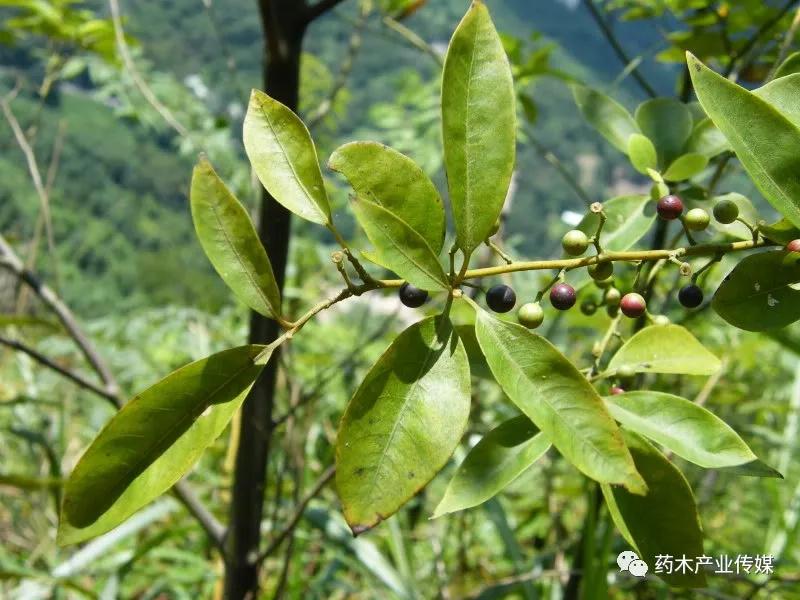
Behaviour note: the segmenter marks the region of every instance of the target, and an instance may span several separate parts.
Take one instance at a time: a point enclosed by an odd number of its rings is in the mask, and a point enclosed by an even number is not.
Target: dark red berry
[[[785,249],[790,252],[800,252],[800,239],[796,239],[791,241],[786,245]]]
[[[681,305],[687,308],[696,308],[702,304],[704,297],[702,289],[698,286],[694,284],[688,284],[681,288],[678,294],[678,298]]]
[[[399,296],[402,303],[406,306],[414,308],[422,306],[428,300],[428,292],[412,285],[406,282],[401,287],[399,291]]]
[[[639,293],[628,293],[621,299],[620,308],[624,315],[630,318],[637,318],[642,316],[646,310],[646,301]]]
[[[561,283],[554,285],[550,292],[550,300],[553,307],[559,310],[567,310],[574,306],[576,302],[577,296],[575,289],[571,286],[565,283]]]
[[[494,312],[505,313],[511,310],[516,303],[516,295],[513,289],[506,285],[496,285],[489,289],[486,295],[486,300],[487,304]]]
[[[658,201],[657,208],[658,215],[665,220],[673,220],[679,218],[683,212],[684,208],[682,200],[677,195],[669,195],[662,198]]]
[[[611,395],[619,395],[625,393],[625,391],[622,387],[616,386],[612,386],[610,390]]]

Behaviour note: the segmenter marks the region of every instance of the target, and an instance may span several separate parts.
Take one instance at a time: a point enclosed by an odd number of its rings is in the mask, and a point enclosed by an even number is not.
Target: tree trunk
[[[256,598],[258,587],[258,567],[255,563],[261,540],[260,533],[272,428],[272,415],[275,395],[278,358],[276,350],[242,407],[239,446],[237,450],[226,552],[225,597],[229,600]],[[259,0],[265,38],[264,83],[266,93],[297,112],[302,43],[305,30],[305,3],[294,0]],[[279,288],[283,290],[290,238],[291,214],[264,191],[258,228],[260,237],[267,250]],[[280,334],[278,323],[255,313],[251,313],[249,339],[250,343],[270,343]]]

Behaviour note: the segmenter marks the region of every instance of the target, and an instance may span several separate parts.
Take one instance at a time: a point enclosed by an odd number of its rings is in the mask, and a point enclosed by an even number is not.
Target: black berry
[[[658,215],[665,220],[673,220],[679,218],[683,212],[684,208],[682,200],[677,195],[669,195],[662,198],[658,201],[657,208]]]
[[[685,308],[696,308],[702,304],[704,297],[702,289],[698,286],[694,284],[688,284],[680,289],[678,296],[679,301]]]
[[[401,287],[399,291],[399,296],[402,303],[406,306],[414,308],[422,306],[428,300],[428,292],[412,285],[406,282]]]
[[[550,292],[550,300],[553,307],[559,310],[569,310],[576,302],[577,296],[574,288],[568,284],[562,283],[554,285]]]
[[[511,310],[516,303],[516,295],[513,289],[506,285],[496,285],[489,289],[486,295],[486,300],[487,304],[494,312],[505,313]]]

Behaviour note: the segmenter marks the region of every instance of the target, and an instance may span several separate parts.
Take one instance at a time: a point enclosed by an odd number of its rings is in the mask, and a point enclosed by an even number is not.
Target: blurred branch
[[[330,92],[328,96],[317,108],[307,121],[309,129],[314,129],[333,109],[337,97],[344,88],[346,84],[362,42],[362,33],[365,27],[370,10],[369,3],[361,2],[359,15],[349,39],[347,52]]]
[[[387,16],[382,19],[384,25],[402,37],[407,42],[414,47],[422,51],[432,57],[440,67],[444,65],[444,60],[441,54],[434,49],[432,45],[427,42],[412,30],[393,18]]]
[[[784,61],[791,47],[793,41],[800,27],[800,8],[798,8],[796,12],[791,25],[783,39],[779,52],[766,80],[768,82],[772,80],[777,72],[778,69]]]
[[[632,65],[631,59],[619,41],[608,23],[592,0],[584,0],[584,4],[589,11],[596,24],[624,66]],[[659,96],[654,88],[649,84],[639,71],[638,65],[631,70],[631,75],[646,94],[652,98]]]
[[[239,77],[238,68],[235,57],[229,47],[222,32],[222,28],[220,23],[212,0],[202,0],[212,28],[214,32],[224,56],[227,68],[231,76],[234,85],[242,98],[247,98],[247,90],[242,84]]]
[[[556,155],[528,131],[528,138],[539,154],[554,168],[555,168],[567,184],[584,203],[587,207],[593,203],[593,200],[576,179],[570,171]]]
[[[770,31],[792,8],[799,0],[789,0],[774,16],[763,23],[753,35],[732,58],[728,66],[722,74],[726,77],[730,77],[736,70],[737,65],[740,60],[746,57],[761,39],[762,36]],[[733,79],[737,79],[734,75]]]
[[[335,466],[330,466],[320,477],[313,487],[298,505],[294,514],[288,523],[275,537],[270,543],[266,550],[261,553],[256,560],[256,564],[260,564],[272,554],[293,531],[302,517],[309,502],[316,497],[333,477],[335,473]]]
[[[315,4],[306,8],[304,19],[307,24],[310,23],[318,18],[341,3],[344,0],[320,0]]]
[[[121,12],[118,0],[108,0],[112,18],[118,51],[128,72],[137,88],[145,99],[179,135],[186,136],[188,132],[186,128],[180,124],[168,108],[160,102],[154,93],[141,76],[134,62],[125,38],[124,30],[122,25]]]

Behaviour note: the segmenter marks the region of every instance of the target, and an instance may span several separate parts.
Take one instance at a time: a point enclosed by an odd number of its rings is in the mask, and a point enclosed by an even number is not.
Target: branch
[[[167,123],[181,136],[186,136],[189,131],[178,121],[167,107],[161,103],[152,90],[143,79],[134,62],[125,38],[120,9],[119,0],[108,0],[113,23],[118,52],[123,60],[125,66],[135,85],[145,99]]]
[[[314,5],[307,7],[304,17],[304,23],[309,24],[327,12],[331,10],[344,1],[342,0],[320,0]]]
[[[732,59],[723,74],[725,77],[729,77],[734,71],[738,61],[746,56],[755,46],[759,41],[763,35],[769,32],[792,8],[796,4],[798,0],[790,0],[770,19],[764,22],[754,34],[736,54]]]
[[[322,475],[307,495],[303,498],[289,522],[276,536],[269,545],[266,550],[261,553],[256,560],[256,564],[260,564],[273,553],[292,532],[300,521],[309,502],[316,497],[333,477],[335,473],[335,466],[330,466]]]
[[[624,66],[633,64],[631,59],[618,40],[612,29],[597,8],[592,0],[584,0],[585,5],[589,11],[595,22],[618,57]],[[654,89],[646,80],[639,71],[637,66],[632,69],[631,74],[636,81],[645,93],[652,98],[659,96]]]

